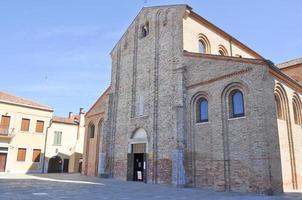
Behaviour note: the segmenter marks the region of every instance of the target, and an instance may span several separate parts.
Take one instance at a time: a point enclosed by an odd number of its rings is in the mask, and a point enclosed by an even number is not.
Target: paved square
[[[176,188],[171,186],[148,184],[132,182],[128,182],[109,179],[102,179],[95,177],[88,177],[77,174],[52,174],[26,175],[10,175],[0,174],[0,200],[37,200],[41,199],[45,200],[52,199],[70,199],[74,200],[81,199],[96,199],[101,200],[105,199],[116,200],[120,199],[125,200],[129,199],[148,200],[182,200],[186,199],[195,200],[240,200],[238,199],[251,200],[257,199],[264,200],[279,200],[302,199],[302,194],[296,193],[287,194],[279,196],[263,196],[251,194],[246,194],[219,192],[214,192],[210,190],[189,188]]]

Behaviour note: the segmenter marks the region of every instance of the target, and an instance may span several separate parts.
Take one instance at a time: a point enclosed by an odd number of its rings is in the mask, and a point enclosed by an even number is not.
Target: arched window
[[[206,47],[203,41],[201,40],[200,39],[198,43],[199,53],[204,53],[202,54],[206,53]]]
[[[90,138],[94,138],[95,132],[95,126],[93,123],[91,126],[90,124],[89,131],[89,136]]]
[[[299,98],[295,95],[293,98],[292,104],[293,106],[293,111],[295,124],[300,125],[302,125],[302,106]]]
[[[207,99],[203,98],[200,98],[197,102],[197,109],[196,107],[197,115],[197,122],[208,122],[208,103]]]
[[[295,101],[293,101],[293,111],[295,124],[299,124],[298,108],[298,107]]]
[[[146,37],[149,33],[149,23],[147,22],[141,26],[141,38],[142,38]]]
[[[244,100],[243,95],[241,91],[236,89],[230,93],[230,98],[231,116],[232,118],[241,117],[245,115],[244,112]]]
[[[281,101],[278,95],[275,95],[275,101],[277,116],[277,118],[283,120],[285,119],[283,114],[282,109]]]
[[[219,55],[225,56],[224,52],[221,50],[219,50],[218,54],[219,52]]]
[[[199,34],[198,41],[198,52],[204,54],[210,54],[211,52],[210,47],[210,43],[208,39],[205,35],[201,34]]]
[[[218,54],[224,56],[228,56],[228,52],[226,48],[222,45],[219,45],[219,47]]]

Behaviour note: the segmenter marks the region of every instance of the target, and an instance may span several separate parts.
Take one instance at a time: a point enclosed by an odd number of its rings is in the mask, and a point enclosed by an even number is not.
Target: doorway
[[[144,180],[144,164],[145,166],[144,157],[144,153],[134,153],[133,156],[134,160],[133,167],[133,181],[143,182]]]
[[[55,156],[53,157],[49,160],[48,169],[48,173],[61,173],[62,171],[62,160],[59,156]]]
[[[147,182],[148,160],[148,136],[146,131],[142,128],[137,128],[131,135],[131,136],[128,141],[127,165],[127,180],[130,181]]]
[[[5,172],[7,157],[7,153],[0,153],[0,172]]]
[[[136,144],[131,144],[131,153],[128,154],[128,170],[127,180],[134,181],[142,182],[146,182],[146,168],[147,164],[146,162],[147,158],[146,149],[146,143],[138,143]]]
[[[63,173],[68,173],[69,171],[69,159],[64,159],[63,168]]]

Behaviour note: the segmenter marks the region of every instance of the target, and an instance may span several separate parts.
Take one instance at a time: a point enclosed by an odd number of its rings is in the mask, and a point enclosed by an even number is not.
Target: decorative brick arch
[[[243,95],[243,98],[245,103],[245,107],[248,108],[248,99],[246,94],[249,92],[248,85],[245,83],[241,81],[236,81],[238,82],[232,82],[227,85],[223,90],[221,95],[222,109],[222,129],[223,147],[224,169],[224,174],[225,190],[227,191],[231,191],[231,161],[230,150],[229,133],[229,129],[228,120],[230,117],[230,101],[229,103],[230,98],[229,97],[232,92],[232,91],[237,90],[241,91]],[[248,113],[249,109],[245,109]]]
[[[295,124],[300,125],[302,125],[302,103],[300,98],[298,94],[296,93],[294,93],[292,100],[293,106],[294,120]]]
[[[275,88],[275,95],[276,99],[280,101],[281,110],[283,117],[286,122],[287,133],[288,139],[289,150],[290,160],[291,171],[292,183],[292,188],[295,189],[293,190],[298,189],[297,175],[296,166],[295,153],[294,142],[293,137],[291,120],[290,113],[289,105],[288,96],[285,89],[284,88],[281,83],[276,83]]]

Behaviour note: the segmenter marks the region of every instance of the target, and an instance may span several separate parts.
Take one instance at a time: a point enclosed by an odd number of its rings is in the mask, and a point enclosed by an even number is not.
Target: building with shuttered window
[[[53,116],[54,110],[47,106],[19,97],[4,92],[0,92],[0,172],[13,173],[40,173],[63,172],[67,173],[80,172],[82,167],[82,158],[84,142],[84,112],[81,108],[78,115],[69,114],[69,117],[61,117]]]
[[[53,109],[49,107],[29,100],[6,93],[0,91],[0,166],[0,172],[15,173],[42,173],[46,134],[53,114]]]
[[[44,171],[50,173],[62,173],[60,172],[69,173],[74,173],[81,172],[82,167],[84,139],[85,128],[84,125],[84,113],[83,109],[80,109],[79,114],[74,115],[71,111],[68,117],[62,117],[54,116],[47,136],[46,148],[45,155],[46,155]]]

